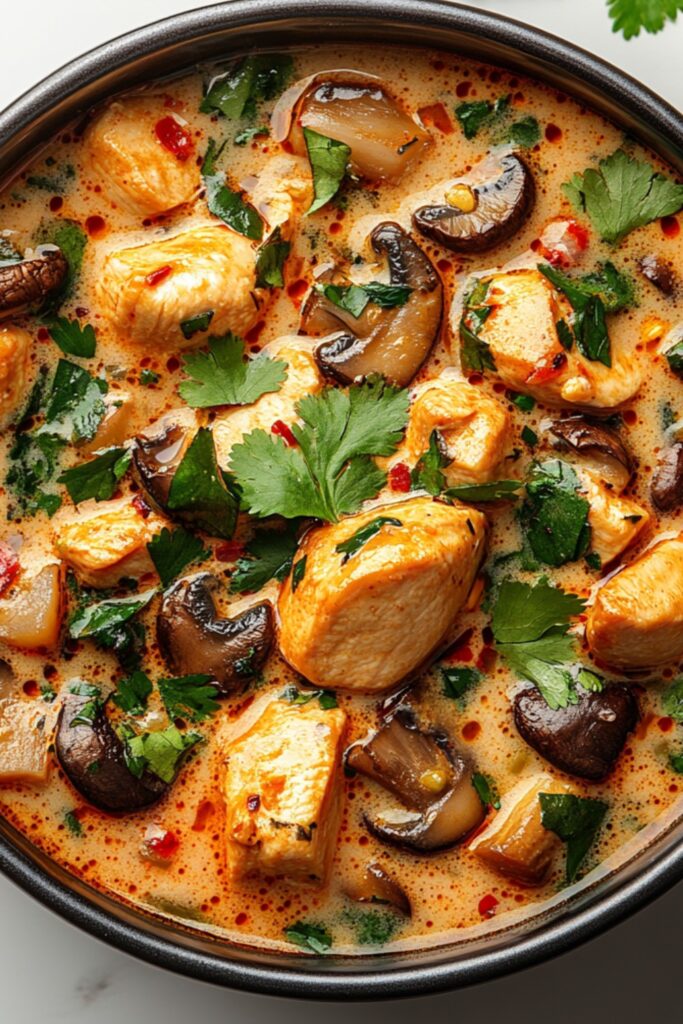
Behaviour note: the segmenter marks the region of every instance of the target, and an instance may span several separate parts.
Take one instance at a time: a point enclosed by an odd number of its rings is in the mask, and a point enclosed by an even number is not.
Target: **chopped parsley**
[[[290,703],[297,705],[304,705],[316,699],[323,710],[328,710],[338,707],[337,697],[334,691],[318,689],[316,690],[302,690],[294,685],[288,685],[280,695],[280,699],[286,700]]]
[[[346,540],[336,545],[335,552],[343,554],[341,565],[346,564],[368,541],[379,533],[384,526],[402,527],[402,521],[394,517],[378,516],[356,531]]]
[[[197,561],[203,561],[209,556],[209,552],[203,545],[200,539],[180,526],[172,531],[165,527],[147,544],[147,549],[159,576],[164,588],[189,565]]]
[[[593,842],[609,806],[603,801],[591,798],[584,798],[571,794],[557,794],[539,793],[542,827],[553,832],[567,844],[566,877],[568,884],[574,881],[580,866]]]
[[[526,540],[535,558],[544,564],[557,567],[578,559],[585,553],[590,542],[590,528],[588,522],[590,507],[588,500],[579,494],[580,482],[572,466],[560,460],[549,460],[542,463],[532,463],[526,486],[526,499],[520,510],[520,520]]]
[[[461,126],[466,139],[470,140],[474,138],[482,128],[489,127],[501,118],[509,106],[509,97],[501,97],[493,103],[485,100],[463,102],[455,108],[455,113]]]
[[[146,387],[150,387],[158,383],[161,378],[159,374],[152,370],[144,367],[139,374],[139,384]]]
[[[677,14],[683,7],[682,0],[608,0],[609,13],[613,22],[613,32],[621,31],[627,40],[639,35],[641,29],[654,34],[664,28],[666,21],[676,21]]]
[[[351,926],[355,934],[355,940],[360,945],[370,945],[379,946],[383,945],[393,937],[401,922],[399,916],[388,909],[384,910],[361,910],[355,909],[344,912],[344,918]]]
[[[163,678],[158,681],[159,692],[170,719],[182,718],[195,723],[210,717],[221,708],[216,700],[217,688],[210,675],[194,674],[181,677]]]
[[[185,356],[183,360],[183,368],[191,379],[182,381],[178,389],[182,398],[193,408],[207,408],[223,405],[250,405],[265,393],[278,391],[287,376],[287,364],[282,361],[270,359],[265,353],[245,361],[243,340],[231,333],[224,336],[209,339],[209,351],[193,353]]]
[[[71,834],[76,837],[80,837],[83,835],[83,831],[81,823],[75,811],[69,811],[64,814],[64,823]]]
[[[297,530],[299,525],[297,521],[292,521],[283,529],[263,530],[258,532],[254,538],[246,544],[246,556],[239,558],[230,580],[230,592],[235,593],[242,593],[246,591],[257,591],[272,579],[283,582],[290,572],[293,558],[297,549]]]
[[[268,136],[270,133],[268,126],[264,125],[260,126],[245,128],[236,133],[233,139],[233,144],[239,146],[245,146],[259,136]]]
[[[68,623],[69,635],[74,639],[90,639],[100,648],[113,651],[126,671],[132,671],[139,666],[140,651],[144,641],[144,628],[140,623],[132,621],[141,610],[148,605],[156,592],[156,587],[125,598],[108,598],[98,602],[80,605],[71,616]]]
[[[146,769],[150,771],[163,781],[169,784],[174,780],[183,758],[202,738],[198,733],[181,733],[174,724],[163,730],[136,735],[133,730],[126,728],[121,730],[126,758],[126,765],[133,775],[140,779]]]
[[[482,372],[488,369],[496,370],[495,362],[486,341],[481,336],[482,329],[493,307],[485,304],[485,300],[490,283],[479,279],[465,300],[464,308],[459,327],[462,363],[465,370]]]
[[[201,174],[206,191],[207,205],[211,213],[218,217],[236,232],[252,240],[260,241],[263,233],[264,223],[255,208],[245,201],[240,193],[233,190],[227,185],[224,172],[216,171],[216,164],[225,146],[225,142],[218,148],[214,139],[210,139],[201,170]]]
[[[524,425],[520,433],[521,440],[531,448],[535,447],[538,443],[538,435],[528,425]]]
[[[304,578],[306,569],[307,559],[307,555],[305,555],[295,562],[292,569],[292,580],[291,585],[292,593],[296,592],[298,587]]]
[[[539,142],[541,137],[541,132],[539,124],[535,117],[528,115],[512,123],[509,128],[507,134],[507,140],[511,142],[516,146],[520,148],[531,148]]]
[[[664,353],[666,357],[669,367],[673,373],[680,377],[683,377],[683,339],[676,342],[669,348]]]
[[[320,209],[336,195],[344,178],[351,153],[351,149],[348,145],[320,134],[304,126],[303,132],[313,179],[314,199],[306,214],[310,215]]]
[[[299,921],[284,928],[284,933],[289,942],[319,954],[326,954],[333,944],[333,940],[328,930],[321,925]]]
[[[64,300],[70,298],[73,293],[75,285],[80,273],[88,237],[77,222],[63,219],[59,219],[40,225],[35,237],[36,244],[52,244],[59,247],[67,261],[68,271],[64,284],[58,293],[50,298],[47,311],[54,312]]]
[[[90,358],[95,355],[96,343],[96,337],[94,329],[90,323],[82,327],[78,320],[69,321],[66,317],[57,317],[49,322],[48,329],[51,337],[56,343],[64,354],[85,358]]]
[[[65,471],[57,478],[57,482],[65,484],[72,501],[76,504],[89,499],[100,501],[111,499],[118,487],[119,482],[128,470],[131,460],[131,452],[124,448],[112,448],[89,460],[79,464]]]

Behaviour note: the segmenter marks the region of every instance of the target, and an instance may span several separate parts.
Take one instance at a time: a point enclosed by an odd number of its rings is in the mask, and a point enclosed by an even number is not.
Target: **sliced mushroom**
[[[527,687],[516,695],[514,702],[515,725],[523,739],[555,767],[571,775],[595,781],[602,779],[610,773],[626,741],[628,735],[635,727],[639,718],[638,703],[630,687],[620,684],[610,684],[600,692],[590,692],[580,689],[578,703],[552,710],[536,686]]]
[[[554,421],[550,424],[550,432],[565,446],[581,457],[587,468],[595,469],[600,478],[618,487],[619,491],[625,488],[633,473],[633,462],[629,452],[616,431],[604,425],[593,422],[582,416],[572,416],[568,418]]]
[[[387,257],[391,284],[411,288],[410,296],[403,305],[385,309],[370,301],[359,318],[354,317],[316,292],[312,292],[304,308],[301,328],[303,333],[320,335],[344,331],[318,345],[315,352],[317,362],[323,373],[344,384],[377,372],[402,388],[408,385],[428,355],[438,335],[442,313],[442,287],[439,277],[425,254],[399,225],[391,222],[384,222],[375,228],[371,236],[371,243],[376,254]]]
[[[655,254],[649,254],[642,257],[637,264],[639,269],[645,278],[651,283],[663,294],[668,297],[674,293],[677,285],[677,279],[671,264]]]
[[[454,252],[465,253],[485,251],[511,238],[519,229],[531,211],[535,196],[534,178],[522,159],[515,154],[507,154],[481,166],[480,173],[491,169],[486,179],[478,182],[463,179],[451,185],[446,194],[444,203],[419,207],[413,214],[413,225],[425,236]]]
[[[55,246],[40,246],[36,251],[35,256],[15,263],[0,264],[0,319],[18,315],[39,307],[64,284],[68,270],[68,263],[61,250]]]
[[[143,434],[137,436],[132,451],[132,462],[140,483],[154,506],[162,511],[166,510],[170,489],[174,474],[188,448],[197,427],[196,417],[190,410],[179,409],[167,414],[155,423]]]
[[[658,463],[653,473],[651,482],[650,493],[653,504],[661,511],[665,512],[673,510],[683,503],[683,442],[676,442],[662,452]]]
[[[160,648],[170,667],[178,675],[198,673],[211,676],[216,682],[220,695],[228,695],[244,687],[245,683],[257,673],[266,661],[273,641],[274,629],[272,607],[267,601],[246,609],[234,618],[222,618],[217,615],[213,594],[220,585],[219,580],[207,572],[179,580],[166,592],[157,619],[157,637]]]
[[[139,779],[127,768],[123,744],[109,722],[104,704],[99,701],[85,719],[79,722],[78,716],[97,698],[69,693],[65,699],[60,715],[56,739],[56,752],[62,768],[75,788],[94,806],[107,812],[130,812],[144,808],[158,801],[168,789],[168,784],[146,769]]]
[[[353,71],[325,72],[296,84],[282,96],[272,115],[273,137],[280,142],[288,137],[296,153],[306,155],[306,146],[302,128],[309,128],[327,137],[346,144],[351,148],[350,167],[353,174],[371,180],[398,180],[419,158],[431,143],[430,135],[403,111],[379,79],[371,75]]]
[[[353,744],[346,753],[347,767],[373,779],[400,799],[402,807],[389,809],[375,818],[365,817],[367,828],[380,839],[416,852],[428,853],[451,846],[468,834],[483,820],[485,810],[472,784],[472,770],[464,759],[451,749],[445,737],[437,733],[421,731],[413,714],[408,708],[399,708],[369,739]]]
[[[409,898],[401,886],[377,863],[373,862],[367,865],[362,876],[351,880],[346,883],[344,891],[353,901],[379,904],[388,904],[407,916],[411,916],[412,910]]]

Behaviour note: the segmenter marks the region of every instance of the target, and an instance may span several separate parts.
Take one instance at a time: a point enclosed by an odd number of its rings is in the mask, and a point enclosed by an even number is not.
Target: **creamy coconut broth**
[[[43,851],[94,887],[154,913],[243,942],[316,953],[427,945],[497,928],[536,911],[675,812],[683,770],[683,687],[676,684],[683,651],[683,473],[680,323],[683,192],[672,169],[592,111],[534,81],[452,55],[357,46],[260,56],[170,79],[96,109],[53,141],[0,195],[0,352],[2,440],[0,799],[5,817]]]

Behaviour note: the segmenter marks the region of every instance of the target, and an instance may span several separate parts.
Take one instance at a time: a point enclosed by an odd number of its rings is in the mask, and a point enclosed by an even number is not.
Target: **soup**
[[[0,338],[3,533],[0,548],[0,799],[3,815],[38,847],[88,884],[148,912],[238,942],[312,954],[424,947],[484,933],[542,912],[649,840],[674,817],[682,783],[683,658],[683,474],[680,185],[662,161],[570,97],[523,77],[447,54],[358,46],[248,55],[118,96],[54,139],[1,193]]]

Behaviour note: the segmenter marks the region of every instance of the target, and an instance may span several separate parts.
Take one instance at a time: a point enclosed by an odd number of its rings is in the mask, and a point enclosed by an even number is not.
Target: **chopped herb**
[[[196,723],[210,717],[221,708],[216,699],[218,691],[210,675],[195,674],[181,677],[163,678],[158,681],[159,691],[170,719],[181,718]]]
[[[181,512],[195,523],[198,528],[212,535],[230,539],[234,532],[237,518],[238,500],[228,488],[217,463],[213,434],[209,428],[202,427],[198,431],[183,457],[173,477],[168,496],[168,508],[170,512]]]
[[[443,694],[447,697],[454,700],[461,700],[469,690],[473,689],[481,680],[481,673],[476,669],[464,667],[450,667],[442,666],[440,670],[443,687]]]
[[[96,343],[96,337],[94,329],[91,324],[86,324],[83,328],[78,320],[69,321],[66,317],[56,317],[49,323],[48,328],[50,335],[59,347],[63,353],[77,357],[90,358],[95,355]]]
[[[283,268],[291,248],[290,242],[282,240],[279,226],[272,233],[258,251],[256,263],[256,287],[279,288],[284,286]]]
[[[293,557],[297,549],[297,540],[296,533],[299,525],[297,521],[293,521],[281,530],[261,530],[246,546],[247,557],[239,558],[230,581],[230,592],[235,593],[260,590],[271,578],[283,583],[290,571]]]
[[[596,799],[579,797],[573,794],[554,794],[540,793],[539,797],[543,827],[553,832],[567,844],[566,878],[569,884],[575,880],[578,870],[597,834],[608,808],[606,802]]]
[[[518,497],[518,493],[524,486],[522,482],[517,480],[500,480],[486,483],[469,485],[465,484],[456,486],[446,489],[443,493],[443,497],[468,502],[482,502],[506,500],[514,500]]]
[[[532,116],[527,116],[510,124],[507,136],[509,141],[521,148],[530,148],[536,145],[540,141],[541,135],[539,124],[536,118]]]
[[[210,114],[216,112],[232,120],[255,116],[258,103],[272,99],[285,88],[293,72],[293,59],[290,55],[264,54],[249,56],[233,65],[224,73],[213,79],[200,105],[201,112]],[[262,133],[264,129],[250,129],[255,133]]]
[[[218,149],[214,139],[210,139],[206,154],[202,165],[201,172],[206,191],[208,209],[238,233],[252,240],[260,241],[264,227],[263,220],[255,209],[243,199],[241,194],[229,188],[223,172],[216,171],[216,163],[221,154],[225,143]]]
[[[376,280],[363,285],[357,285],[315,284],[315,290],[329,301],[357,319],[363,312],[369,303],[375,304],[382,308],[394,308],[404,305],[409,299],[412,289],[406,286],[385,284]]]
[[[60,219],[41,225],[36,233],[35,244],[53,244],[59,247],[68,263],[68,272],[64,284],[58,293],[49,300],[48,309],[53,312],[66,299],[70,298],[73,293],[75,285],[80,273],[87,241],[87,236],[80,226],[76,222]]]
[[[489,285],[487,281],[478,280],[465,301],[464,308],[459,327],[462,348],[461,352],[464,369],[482,372],[488,369],[496,370],[494,359],[487,343],[481,336],[481,331],[493,307],[484,304]]]
[[[438,496],[446,485],[446,479],[441,470],[449,465],[452,460],[448,457],[442,435],[436,429],[431,432],[427,451],[422,454],[418,460],[410,475],[412,490],[424,490],[433,496]]]
[[[525,412],[531,412],[535,407],[535,399],[529,395],[511,392],[509,394],[510,401],[519,409]]]
[[[291,588],[293,593],[295,592],[302,581],[305,574],[307,560],[307,556],[305,555],[294,563],[292,571],[292,579]]]
[[[57,695],[55,690],[53,689],[51,685],[47,683],[43,683],[40,687],[41,699],[47,703],[53,703]]]
[[[665,353],[669,367],[673,373],[680,377],[683,377],[683,340],[680,340],[671,346]]]
[[[663,695],[661,701],[662,708],[664,713],[678,723],[683,724],[683,676],[671,683]]]
[[[64,822],[70,833],[76,837],[80,837],[83,835],[83,831],[81,823],[75,811],[69,811],[64,814]]]
[[[92,440],[107,409],[102,398],[109,388],[103,379],[94,377],[81,367],[64,359],[60,359],[55,372],[45,414],[45,422],[37,431],[41,434],[47,434],[73,442]]]
[[[679,774],[683,774],[683,753],[674,754],[670,752],[668,761],[670,769]]]
[[[500,809],[501,804],[500,799],[496,785],[494,781],[490,776],[475,771],[472,776],[472,784],[478,795],[484,807],[492,807],[497,810]]]
[[[345,564],[372,538],[377,535],[384,526],[402,527],[402,521],[394,517],[378,516],[356,531],[347,540],[336,545],[335,551],[343,555],[341,565]]]
[[[144,713],[147,707],[147,701],[152,692],[153,688],[151,681],[144,672],[139,670],[134,672],[128,677],[119,681],[117,688],[112,698],[115,704],[125,713],[133,715],[140,715]]]
[[[112,448],[90,460],[79,464],[65,471],[57,478],[57,482],[65,484],[72,501],[76,504],[88,499],[94,499],[98,502],[112,498],[120,481],[129,468],[131,460],[131,452],[123,448]]]
[[[281,693],[280,698],[296,705],[304,705],[316,699],[323,710],[328,710],[338,707],[337,697],[334,691],[318,689],[316,690],[301,690],[294,685],[290,685]]]
[[[526,540],[536,558],[544,564],[557,567],[578,559],[586,552],[590,541],[590,529],[588,522],[590,507],[588,500],[579,494],[580,482],[572,466],[560,460],[549,460],[543,463],[534,463],[531,468],[526,486],[527,497],[520,511],[520,519]]]
[[[102,701],[97,697],[89,700],[82,705],[75,716],[69,722],[70,727],[85,726],[91,729],[94,722],[102,710]]]
[[[149,387],[158,383],[160,379],[160,375],[152,370],[146,368],[140,371],[139,382],[142,386]]]
[[[683,186],[656,172],[648,162],[638,160],[630,156],[622,149],[618,149],[609,156],[599,161],[599,169],[588,168],[581,174],[576,174],[562,188],[577,212],[587,214],[603,240],[616,245],[628,233],[657,219],[678,212],[683,205]]]
[[[487,101],[470,101],[459,104],[455,109],[455,113],[461,125],[465,137],[469,140],[473,139],[483,127],[489,127],[494,123],[506,112],[509,105],[509,97],[501,97],[494,103]]]
[[[126,671],[132,671],[138,667],[140,651],[144,641],[144,629],[140,623],[131,621],[151,600],[156,592],[155,587],[127,598],[107,599],[78,608],[68,620],[69,635],[74,639],[87,638],[91,639],[101,648],[113,651]]]
[[[602,561],[600,555],[594,551],[590,551],[585,556],[585,560],[588,566],[592,569],[598,571],[602,570]]]
[[[267,136],[270,134],[268,126],[264,125],[247,128],[243,129],[236,134],[233,139],[234,145],[241,146],[245,146],[255,138],[261,136]]]
[[[159,576],[164,588],[189,565],[197,561],[203,561],[209,556],[209,552],[203,545],[201,540],[180,526],[172,531],[164,527],[159,534],[155,535],[147,545],[147,549]]]
[[[530,447],[535,447],[538,443],[538,435],[527,425],[525,425],[520,433],[521,440]]]
[[[372,377],[346,390],[328,387],[318,394],[306,396],[297,403],[296,410],[304,425],[291,426],[298,447],[290,447],[280,438],[259,429],[248,434],[232,449],[230,466],[242,491],[244,504],[252,513],[262,517],[275,514],[290,518],[307,516],[335,522],[343,515],[355,512],[365,500],[374,497],[385,483],[386,475],[370,457],[392,455],[401,438],[408,416],[408,392],[388,385],[380,377]]]
[[[320,209],[336,195],[344,178],[351,153],[351,149],[348,145],[320,134],[304,126],[303,133],[313,178],[314,199],[307,212],[309,215]]]
[[[214,317],[214,310],[209,310],[195,314],[189,318],[180,322],[180,329],[185,339],[189,340],[197,333],[207,331]]]
[[[83,680],[76,680],[69,685],[69,692],[74,695],[93,697],[99,698],[101,694],[100,688]]]
[[[224,336],[209,339],[209,352],[197,352],[183,357],[183,368],[191,379],[182,381],[178,389],[182,398],[193,408],[208,408],[221,405],[250,405],[265,393],[278,391],[287,376],[287,364],[280,360],[274,360],[263,354],[245,361],[243,340],[231,333]]]
[[[139,735],[129,733],[125,735],[125,748],[127,752],[127,766],[135,776],[140,777],[146,768],[163,781],[170,784],[176,776],[182,759],[202,738],[198,733],[182,733],[173,725],[162,731],[150,732]]]
[[[344,915],[345,920],[351,925],[355,933],[356,942],[360,945],[367,945],[382,946],[392,938],[400,923],[400,918],[389,910],[359,910],[355,909],[346,911]]]
[[[291,943],[319,954],[324,954],[328,952],[333,943],[332,937],[324,926],[299,921],[283,929],[285,936]]]
[[[570,327],[564,319],[560,319],[555,325],[559,341],[564,349],[568,351],[572,348],[574,341],[574,336]]]

